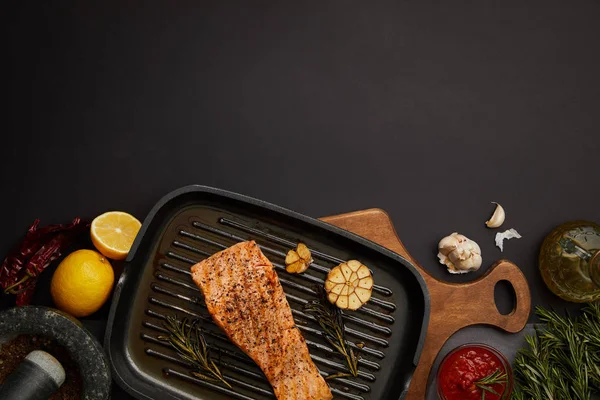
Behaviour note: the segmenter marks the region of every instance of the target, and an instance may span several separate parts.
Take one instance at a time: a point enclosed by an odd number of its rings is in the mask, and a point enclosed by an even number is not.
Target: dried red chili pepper
[[[37,246],[31,243],[31,239],[36,231],[40,220],[37,218],[29,228],[23,241],[16,247],[12,251],[4,260],[0,269],[0,285],[4,288],[15,283],[18,279],[18,273],[22,268],[26,261],[26,257],[33,252],[37,250]],[[38,246],[42,246],[41,242]]]
[[[10,286],[19,281],[18,274],[26,263],[28,257],[35,253],[57,233],[71,231],[81,224],[81,218],[76,218],[69,224],[60,224],[50,225],[37,229],[40,221],[37,218],[29,228],[23,240],[5,259],[0,269],[0,286],[5,289]]]
[[[66,247],[70,244],[69,236],[64,234],[59,234],[35,253],[29,261],[26,267],[26,274],[34,277],[38,275],[53,261],[61,255],[61,248]]]
[[[39,220],[35,221],[29,229],[21,245],[4,260],[0,274],[0,286],[4,287],[4,292],[17,295],[17,305],[28,304],[33,296],[37,276],[55,260],[59,257],[65,249],[69,247],[78,236],[89,228],[89,223],[83,223],[79,218],[75,218],[70,224],[60,225],[51,225],[38,229]]]
[[[52,234],[63,232],[69,232],[75,229],[76,230],[80,225],[84,226],[89,223],[85,223],[77,216],[71,223],[67,224],[63,224],[49,225],[45,227],[40,228],[35,231],[30,238],[30,240],[34,241],[46,238]]]
[[[5,289],[5,293],[17,294],[24,290],[33,280],[31,279],[36,277],[53,261],[60,256],[61,252],[60,251],[62,245],[68,245],[68,236],[64,234],[60,233],[53,238],[47,243],[42,246],[31,258],[27,264],[24,273],[20,276],[20,280]]]
[[[37,282],[34,280],[32,280],[32,283],[24,289],[24,290],[17,294],[16,299],[16,304],[17,306],[21,306],[30,304],[31,300],[32,300],[36,285]]]

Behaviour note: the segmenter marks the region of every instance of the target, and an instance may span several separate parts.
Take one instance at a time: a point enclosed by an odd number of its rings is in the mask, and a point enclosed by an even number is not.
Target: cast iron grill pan
[[[425,284],[416,270],[408,261],[371,242],[327,224],[260,201],[220,190],[199,186],[189,186],[169,194],[158,203],[145,220],[126,262],[125,270],[116,287],[105,339],[105,343],[116,381],[133,396],[142,399],[229,399],[251,400],[274,399],[270,385],[256,364],[232,343],[214,323],[206,308],[202,294],[191,279],[190,266],[240,241],[255,240],[276,268],[297,325],[305,338],[312,358],[324,376],[347,370],[342,356],[338,355],[321,335],[320,326],[302,310],[305,303],[316,298],[315,287],[323,284],[327,271],[341,262],[356,258],[372,269],[375,283],[372,299],[359,310],[344,312],[347,339],[360,356],[358,377],[328,380],[335,398],[356,400],[403,398],[421,351],[429,314],[429,297]],[[165,331],[162,324],[168,315],[198,319],[210,349],[232,389],[198,379],[191,375],[189,365],[159,338]],[[299,275],[285,272],[284,258],[288,250],[296,247],[299,241],[306,243],[311,250],[314,260],[306,273]]]

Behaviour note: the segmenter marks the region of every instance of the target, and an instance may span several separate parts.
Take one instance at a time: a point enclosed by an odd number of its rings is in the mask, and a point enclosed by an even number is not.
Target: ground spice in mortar
[[[23,361],[27,354],[34,350],[43,350],[54,356],[62,365],[66,373],[66,378],[63,384],[50,398],[50,400],[80,400],[82,392],[82,380],[77,365],[70,357],[66,349],[53,340],[49,338],[39,335],[21,335],[10,341],[1,345],[0,350],[0,384],[2,384],[5,380],[19,364]]]

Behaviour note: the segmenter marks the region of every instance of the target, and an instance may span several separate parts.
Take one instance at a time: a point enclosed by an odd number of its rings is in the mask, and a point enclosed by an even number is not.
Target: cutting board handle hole
[[[516,296],[515,291],[513,285],[509,281],[505,280],[501,280],[496,283],[494,290],[494,298],[496,307],[498,311],[501,315],[508,315],[516,309]]]

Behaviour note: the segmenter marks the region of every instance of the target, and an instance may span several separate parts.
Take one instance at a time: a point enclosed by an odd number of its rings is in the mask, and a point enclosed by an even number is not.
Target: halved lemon
[[[97,250],[106,257],[115,260],[121,260],[125,259],[141,226],[141,222],[128,213],[117,211],[111,211],[100,215],[92,221],[90,233],[92,241]]]

